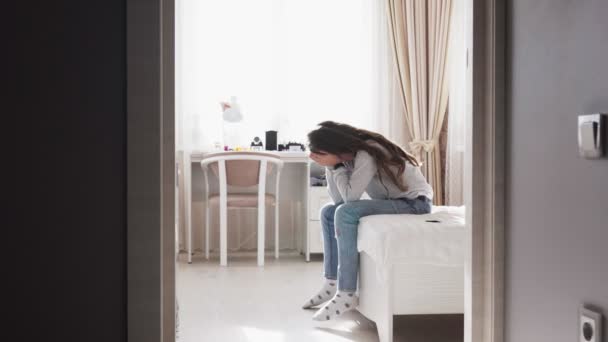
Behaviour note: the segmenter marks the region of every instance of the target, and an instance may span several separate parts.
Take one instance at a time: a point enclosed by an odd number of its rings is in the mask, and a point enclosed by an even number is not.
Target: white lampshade
[[[240,111],[232,108],[230,108],[223,112],[223,119],[228,122],[233,122],[231,123],[239,122],[243,119],[242,115]]]
[[[223,115],[223,120],[229,122],[233,123],[242,121],[243,117],[238,104],[235,96],[232,96],[230,102],[230,107],[225,109],[223,112],[222,117]]]
[[[242,127],[243,116],[239,105],[235,96],[232,96],[229,103],[224,108],[222,115],[223,145],[232,147],[241,146],[246,142],[241,141],[243,140],[242,131]]]

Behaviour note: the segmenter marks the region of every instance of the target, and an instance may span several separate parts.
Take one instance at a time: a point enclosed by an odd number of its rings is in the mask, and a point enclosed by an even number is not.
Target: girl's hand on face
[[[319,153],[311,152],[310,154],[310,158],[318,164],[322,166],[331,167],[329,166],[334,166],[339,163],[342,162],[338,156],[327,153]]]

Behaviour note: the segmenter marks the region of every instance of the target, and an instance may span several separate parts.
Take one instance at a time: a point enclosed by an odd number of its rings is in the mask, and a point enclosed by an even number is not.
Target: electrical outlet
[[[584,307],[579,308],[579,342],[602,342],[602,318],[601,313],[594,311]]]

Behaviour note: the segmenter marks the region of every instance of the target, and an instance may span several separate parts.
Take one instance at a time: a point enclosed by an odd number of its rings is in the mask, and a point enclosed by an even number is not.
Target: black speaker
[[[266,150],[272,151],[276,151],[277,149],[277,131],[266,131],[266,137],[265,144]]]

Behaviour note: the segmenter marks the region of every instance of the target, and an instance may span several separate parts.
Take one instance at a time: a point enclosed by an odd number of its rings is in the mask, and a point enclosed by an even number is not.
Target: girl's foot
[[[325,283],[323,287],[319,292],[319,293],[310,298],[308,301],[307,300],[301,308],[306,309],[319,305],[328,301],[336,294],[337,288],[337,280],[326,279]]]
[[[352,310],[358,306],[358,298],[355,294],[355,292],[338,291],[336,295],[313,315],[313,320],[320,321],[326,321],[334,318],[337,316],[341,315],[345,312]]]

